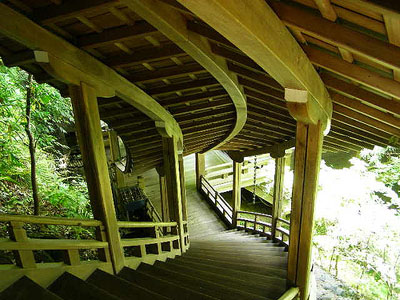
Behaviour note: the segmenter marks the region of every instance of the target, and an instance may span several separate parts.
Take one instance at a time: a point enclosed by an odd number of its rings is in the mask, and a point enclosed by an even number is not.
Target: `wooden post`
[[[112,261],[115,273],[117,273],[124,267],[124,256],[119,233],[112,193],[105,151],[103,137],[101,129],[96,93],[95,89],[84,83],[79,86],[70,86],[70,94],[74,111],[75,124],[79,144],[82,156],[91,205],[93,212],[94,218],[102,221],[105,227]]]
[[[120,159],[120,150],[118,141],[118,137],[116,131],[110,129],[109,134],[109,138],[110,152],[111,162],[115,171],[115,182],[118,188],[124,186],[124,177],[122,171],[117,167],[115,163]]]
[[[33,252],[32,250],[17,250],[13,251],[14,257],[16,261],[16,265],[22,268],[36,268],[36,264]],[[22,222],[10,221],[8,231],[9,231],[10,239],[16,242],[27,242],[28,238]]]
[[[195,154],[196,166],[195,164],[196,170],[196,184],[197,190],[200,190],[201,188],[201,182],[200,180],[201,176],[205,176],[205,154],[201,153],[197,153]]]
[[[314,216],[314,208],[318,182],[318,178],[322,149],[323,135],[321,121],[314,125],[309,125],[299,122],[297,124],[296,141],[295,162],[292,205],[288,265],[288,276],[289,284],[299,286],[301,293],[301,300],[307,300],[309,295],[309,291],[311,264],[312,236]]]
[[[164,167],[163,165],[159,165],[155,168],[159,176],[160,199],[161,203],[161,214],[162,220],[163,222],[167,222],[170,220],[169,216],[168,199],[167,186]]]
[[[170,221],[175,221],[178,225],[178,232],[180,239],[181,251],[185,253],[184,234],[183,220],[182,207],[182,197],[178,155],[177,142],[176,138],[174,136],[170,138],[168,137],[163,137],[163,149],[164,167],[167,187],[168,203]]]
[[[236,228],[237,224],[237,216],[241,206],[241,181],[242,167],[242,163],[239,163],[235,161],[233,161],[233,187],[232,191],[233,205],[232,227],[232,228]]]
[[[187,200],[186,196],[185,177],[184,164],[183,155],[181,152],[178,156],[179,162],[179,172],[180,176],[181,192],[182,206],[183,220],[187,220],[188,219],[187,210]]]
[[[285,156],[275,158],[275,165],[274,188],[273,201],[272,212],[271,233],[272,241],[275,241],[276,237],[277,220],[280,216],[281,212],[281,204],[283,192],[284,182],[285,160]]]

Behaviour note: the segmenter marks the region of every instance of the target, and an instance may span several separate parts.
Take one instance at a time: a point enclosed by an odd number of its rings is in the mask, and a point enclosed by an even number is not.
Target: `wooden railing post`
[[[161,203],[161,214],[162,220],[163,222],[167,222],[170,220],[169,216],[168,199],[167,186],[165,174],[165,170],[163,165],[160,165],[156,167],[157,172],[159,176],[160,197]]]
[[[124,256],[121,244],[114,204],[103,138],[101,127],[96,93],[95,89],[84,83],[79,86],[70,86],[70,94],[74,111],[75,123],[77,136],[82,156],[88,189],[94,218],[102,221],[105,227],[114,270],[117,274],[124,266]]]
[[[179,153],[178,157],[179,161],[179,166],[180,182],[181,190],[182,208],[183,220],[187,221],[187,201],[186,194],[185,177],[184,164],[183,153]]]
[[[201,188],[201,176],[205,176],[205,154],[201,153],[196,153],[195,156],[195,160],[196,178],[196,184],[197,190],[200,190]]]
[[[278,218],[280,217],[281,209],[281,204],[283,193],[284,182],[285,160],[285,157],[275,157],[275,170],[274,183],[273,204],[272,208],[271,235],[272,241],[275,241],[276,237],[276,231]]]
[[[241,181],[242,167],[242,163],[239,163],[235,161],[233,161],[233,187],[232,192],[233,202],[232,223],[232,228],[236,228],[237,226],[237,213],[241,208]]]
[[[307,300],[309,295],[310,272],[312,263],[311,259],[312,245],[312,236],[314,216],[314,207],[317,190],[323,139],[322,125],[320,121],[315,125],[297,122],[296,140],[295,161],[291,218],[290,225],[290,237],[288,263],[288,283],[293,286],[298,286],[300,289],[301,300]]]
[[[178,150],[178,146],[176,138],[174,137],[163,137],[163,147],[164,169],[166,178],[168,198],[168,202],[170,221],[175,221],[178,225],[178,234],[180,237],[181,252],[185,252],[184,241],[183,213],[182,208],[182,199],[181,184],[179,168]]]
[[[17,250],[13,252],[17,266],[24,268],[36,268],[35,258],[32,250]],[[9,230],[10,239],[16,242],[26,242],[28,239],[25,229],[23,227],[24,223],[15,221],[9,222],[9,226],[8,230]]]

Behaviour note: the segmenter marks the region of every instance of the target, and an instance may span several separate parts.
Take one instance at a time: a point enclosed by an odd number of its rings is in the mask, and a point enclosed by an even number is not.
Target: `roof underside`
[[[400,37],[400,16],[397,12],[367,4],[362,1],[346,1],[332,0],[329,9],[316,6],[321,1],[305,0],[268,2],[299,43],[317,70],[331,95],[334,109],[330,132],[324,140],[324,151],[357,151],[363,148],[371,148],[375,145],[386,146],[396,137],[400,137],[400,83]],[[79,48],[88,52],[138,86],[155,99],[174,116],[184,134],[184,155],[209,149],[221,143],[233,129],[237,115],[234,105],[228,93],[216,79],[190,56],[134,12],[117,1],[97,0],[84,1],[68,0],[11,0],[3,2],[25,15],[48,30],[62,37]],[[232,139],[219,147],[220,150],[239,151],[255,150],[284,142],[295,137],[296,122],[290,115],[286,107],[283,88],[252,60],[212,28],[174,1],[162,0],[187,18],[187,29],[206,38],[210,44],[212,53],[225,60],[229,70],[236,75],[247,99],[247,120],[241,131]],[[146,170],[162,163],[162,143],[153,121],[121,98],[98,98],[101,119],[117,132],[128,148],[136,169]],[[7,66],[19,66],[34,74],[37,82],[47,82],[60,90],[64,96],[69,94],[65,84],[54,79],[35,63],[32,51],[5,36],[0,36],[0,54]]]

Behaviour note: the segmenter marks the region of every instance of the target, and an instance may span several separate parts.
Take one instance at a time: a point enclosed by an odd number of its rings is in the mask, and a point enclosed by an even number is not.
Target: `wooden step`
[[[23,277],[18,280],[6,289],[0,293],[0,300],[43,300],[61,300],[63,299],[48,290],[42,287],[24,275]]]
[[[229,256],[224,253],[223,254],[217,253],[197,253],[188,251],[184,256],[185,256],[216,260],[223,262],[251,263],[257,264],[263,266],[271,266],[281,268],[286,268],[287,264],[287,257],[277,256],[269,257],[266,255],[261,255],[255,256],[250,254],[244,253],[240,255],[238,254],[233,255],[233,254]]]
[[[248,243],[240,241],[232,242],[233,241],[228,242],[222,241],[212,241],[202,240],[192,239],[192,246],[196,248],[209,247],[225,247],[252,249],[264,249],[269,247],[272,248],[280,248],[279,244],[272,243],[267,241],[262,243]]]
[[[284,248],[278,247],[267,247],[264,249],[250,249],[236,248],[232,249],[226,248],[219,249],[221,248],[211,248],[213,247],[207,248],[203,247],[201,248],[190,248],[188,252],[189,253],[216,253],[220,255],[228,255],[226,256],[235,255],[239,255],[246,254],[258,256],[266,256],[264,255],[271,256],[287,256],[286,252],[284,252]]]
[[[287,272],[285,267],[269,266],[264,266],[257,264],[251,263],[244,263],[221,261],[213,259],[196,257],[190,256],[183,256],[175,258],[178,260],[185,260],[194,262],[198,262],[203,264],[221,267],[228,268],[240,271],[249,272],[269,276],[276,276],[282,278],[286,278],[286,274]]]
[[[250,270],[246,271],[242,271],[229,268],[207,264],[205,264],[200,261],[183,260],[173,259],[168,259],[166,263],[186,266],[190,266],[193,269],[197,270],[201,270],[209,272],[212,272],[216,274],[225,274],[229,271],[230,276],[240,278],[244,280],[249,280],[260,285],[266,284],[282,285],[286,285],[286,279],[279,277],[271,275],[263,275],[254,273]]]
[[[57,280],[52,283],[48,289],[62,298],[66,300],[118,300],[118,297],[114,296],[103,290],[89,283],[84,281],[77,277],[65,271]]]
[[[144,273],[149,274],[158,278],[162,278],[166,279],[170,282],[174,282],[195,291],[204,293],[208,295],[213,296],[219,299],[232,299],[255,300],[268,299],[267,297],[263,297],[255,294],[239,290],[233,287],[228,287],[224,285],[218,284],[211,281],[200,279],[198,277],[190,276],[176,272],[163,269],[155,265],[151,266],[146,264],[141,264],[138,269],[139,270]]]
[[[86,281],[109,293],[118,297],[123,300],[131,300],[134,294],[136,299],[152,299],[156,300],[169,299],[168,297],[162,296],[156,293],[156,291],[151,291],[133,283],[131,283],[119,277],[115,276],[103,271],[98,269],[94,272],[91,275]]]
[[[160,268],[179,273],[203,280],[210,281],[214,283],[232,287],[239,290],[244,291],[261,296],[266,297],[266,296],[273,299],[277,298],[285,291],[286,285],[282,284],[281,286],[273,285],[269,284],[265,282],[261,285],[256,283],[252,280],[247,281],[243,278],[231,276],[229,272],[225,271],[224,273],[220,274],[209,271],[194,269],[187,265],[183,264],[175,264],[158,262],[154,265]]]
[[[202,293],[193,291],[179,284],[172,282],[168,281],[168,279],[162,279],[142,272],[125,267],[121,271],[118,276],[126,280],[131,283],[134,283],[143,287],[147,289],[155,290],[160,294],[171,299],[191,299],[198,300],[205,299],[207,300],[218,299]]]

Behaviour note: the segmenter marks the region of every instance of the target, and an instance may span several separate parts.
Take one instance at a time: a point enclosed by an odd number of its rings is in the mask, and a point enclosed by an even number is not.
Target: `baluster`
[[[256,231],[257,227],[257,217],[259,216],[255,215],[254,216],[254,226],[253,230]]]
[[[13,252],[16,262],[17,266],[24,268],[35,268],[36,264],[33,252],[32,250],[15,250]],[[10,239],[16,242],[25,242],[25,243],[29,241],[25,230],[23,227],[23,222],[11,221],[9,223],[9,231]]]
[[[162,252],[161,242],[159,242],[160,234],[159,230],[159,226],[155,225],[154,229],[155,231],[155,237],[157,240],[157,254],[161,254]]]
[[[63,253],[64,259],[64,263],[70,265],[79,265],[80,263],[80,257],[79,250],[75,249],[71,249],[69,250],[65,250]]]
[[[111,262],[110,249],[109,245],[105,250],[105,248],[101,249],[98,249],[98,253],[99,259],[100,261]],[[96,228],[96,239],[100,241],[107,242],[108,242],[106,233],[105,228],[104,226],[100,226]]]

